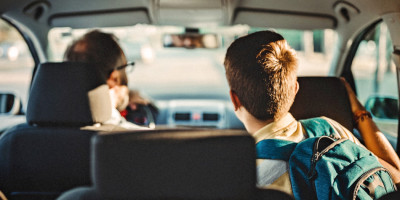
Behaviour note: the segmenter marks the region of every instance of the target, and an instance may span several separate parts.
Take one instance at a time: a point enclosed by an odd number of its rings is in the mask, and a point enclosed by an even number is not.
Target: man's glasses
[[[127,62],[127,64],[116,67],[115,70],[120,70],[125,69],[126,73],[132,72],[135,64],[135,62]]]
[[[128,62],[128,63],[117,67],[110,71],[109,70],[108,76],[110,76],[114,70],[121,70],[125,69],[125,72],[128,73],[132,72],[133,71],[133,67],[135,63],[133,62]]]

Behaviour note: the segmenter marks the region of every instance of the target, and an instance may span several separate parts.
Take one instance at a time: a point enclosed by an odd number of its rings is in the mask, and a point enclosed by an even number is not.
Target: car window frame
[[[364,29],[359,33],[357,35],[351,45],[347,54],[345,58],[345,61],[343,65],[342,71],[340,74],[340,76],[345,78],[346,80],[350,85],[355,93],[357,94],[357,90],[355,86],[355,81],[352,69],[352,64],[360,44],[366,36],[370,31],[376,28],[376,26],[383,22],[382,18],[372,23],[367,27]]]
[[[9,25],[13,27],[20,35],[23,39],[28,48],[30,54],[33,60],[34,64],[32,72],[31,79],[29,86],[29,91],[30,91],[32,84],[35,73],[36,75],[37,68],[40,63],[40,60],[39,55],[36,50],[32,40],[28,35],[24,32],[14,23],[10,20],[9,20],[4,17],[0,17],[0,19],[7,23]],[[28,97],[29,99],[29,96]]]

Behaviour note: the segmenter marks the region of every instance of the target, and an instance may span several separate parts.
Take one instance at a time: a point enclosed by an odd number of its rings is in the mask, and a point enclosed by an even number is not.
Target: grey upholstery
[[[92,151],[93,155],[92,166],[92,178],[95,186],[88,188],[80,188],[66,193],[59,198],[63,200],[70,199],[199,199],[254,199],[256,189],[255,184],[256,180],[255,163],[255,148],[254,139],[244,131],[220,130],[154,130],[137,132],[101,135],[95,136],[92,142]]]
[[[346,89],[340,79],[336,77],[299,77],[298,80],[300,88],[290,111],[296,119],[303,119],[322,116],[325,116],[335,120],[348,129],[352,131],[354,127],[350,103]]]
[[[88,64],[68,62],[64,63],[47,63],[40,65],[34,79],[28,104],[27,117],[28,123],[16,126],[3,133],[0,138],[0,189],[11,199],[37,199],[45,199],[50,196],[54,197],[71,188],[83,185],[90,185],[90,141],[92,136],[96,134],[96,131],[81,130],[79,126],[89,125],[107,120],[110,116],[111,105],[105,80],[95,67]],[[96,98],[107,98],[102,100]]]
[[[96,67],[86,63],[70,62],[63,63],[45,63],[40,65],[34,78],[29,98],[27,110],[27,120],[29,124],[33,124],[47,126],[81,126],[104,122],[110,118],[111,114],[111,104],[108,92],[108,88],[105,82],[105,78]]]

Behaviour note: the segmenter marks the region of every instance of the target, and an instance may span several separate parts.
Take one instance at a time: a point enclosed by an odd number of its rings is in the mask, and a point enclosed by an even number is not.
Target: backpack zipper
[[[311,164],[310,171],[307,173],[308,179],[311,183],[313,192],[315,198],[317,198],[316,188],[315,184],[315,180],[317,176],[317,174],[315,171],[316,164],[319,159],[327,152],[335,146],[340,143],[348,139],[344,139],[336,140],[328,136],[322,136],[314,143],[313,150],[313,155],[311,159]],[[332,142],[332,143],[325,148],[320,152],[318,152],[318,146],[320,142],[321,138],[322,140],[324,138],[328,138],[333,141]]]
[[[311,165],[310,170],[307,175],[309,180],[312,180],[316,178],[315,176],[317,175],[315,171],[316,164],[319,159],[327,152],[335,146],[340,143],[348,139],[344,139],[336,140],[336,141],[332,138],[328,136],[322,136],[314,143],[313,150],[313,155],[311,159]],[[320,152],[318,152],[318,146],[320,142],[321,138],[322,140],[324,138],[328,138],[333,141],[332,142],[332,143],[325,148]]]

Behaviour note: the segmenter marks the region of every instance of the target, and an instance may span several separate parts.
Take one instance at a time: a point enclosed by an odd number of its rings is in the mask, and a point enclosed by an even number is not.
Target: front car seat
[[[26,115],[27,123],[18,125],[5,132],[0,138],[0,190],[11,199],[38,199],[55,198],[63,191],[81,185],[90,185],[90,138],[97,133],[96,129],[92,130],[82,130],[82,127],[91,127],[95,124],[101,124],[111,117],[111,105],[106,80],[96,67],[85,63],[65,62],[63,63],[45,63],[40,65],[33,81]]]
[[[353,120],[353,115],[348,95],[345,87],[340,79],[336,77],[298,77],[299,87],[300,87],[290,111],[297,120],[310,118],[324,116],[328,117],[338,122],[352,132],[354,127]]]

